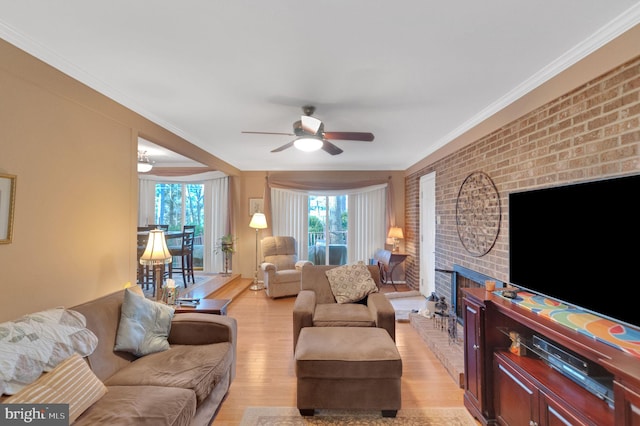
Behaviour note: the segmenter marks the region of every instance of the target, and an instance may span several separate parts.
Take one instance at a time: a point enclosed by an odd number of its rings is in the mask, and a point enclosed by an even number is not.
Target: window
[[[183,225],[196,225],[196,237],[194,243],[194,264],[206,273],[215,273],[223,270],[223,257],[215,253],[214,247],[221,237],[229,233],[230,221],[228,213],[229,187],[229,177],[220,172],[206,172],[185,176],[158,176],[146,174],[139,176],[139,196],[138,225],[143,226],[156,223],[166,223],[174,230],[181,230]]]
[[[204,184],[170,183],[156,183],[155,188],[155,209],[154,216],[156,224],[169,224],[169,231],[181,231],[184,225],[195,225],[194,248],[194,269],[203,269],[203,261],[202,238],[204,230]]]
[[[328,196],[324,195],[310,195],[308,199],[309,207],[309,214],[308,239],[309,243],[308,254],[308,259],[317,265],[323,264],[342,265],[347,263],[348,220],[347,195]]]
[[[273,235],[283,235],[292,236],[296,239],[299,259],[309,259],[315,264],[343,264],[361,261],[368,262],[373,256],[376,250],[384,247],[386,236],[386,205],[387,184],[381,184],[368,187],[337,191],[309,191],[272,188],[270,204],[272,213]]]

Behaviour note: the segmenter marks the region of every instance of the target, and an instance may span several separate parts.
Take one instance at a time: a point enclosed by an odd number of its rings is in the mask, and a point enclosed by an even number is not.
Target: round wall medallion
[[[460,188],[456,203],[456,222],[458,234],[461,242],[465,249],[473,256],[482,256],[489,252],[495,243],[500,229],[501,213],[499,194],[492,180],[485,172],[473,172],[465,179]]]

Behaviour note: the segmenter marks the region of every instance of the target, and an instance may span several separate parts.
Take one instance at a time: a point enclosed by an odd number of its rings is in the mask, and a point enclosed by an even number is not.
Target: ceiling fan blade
[[[323,136],[325,139],[340,140],[348,140],[363,141],[370,142],[374,140],[374,136],[372,133],[364,132],[338,132],[334,131],[332,132],[324,132]]]
[[[292,141],[275,149],[271,151],[273,153],[282,151],[293,146],[294,142],[295,141]]]
[[[246,134],[259,134],[274,135],[278,135],[295,136],[295,135],[291,133],[275,132],[269,132],[249,131],[241,131],[241,133]]]
[[[316,118],[309,116],[301,116],[301,126],[304,131],[310,134],[315,135],[322,126],[322,121]]]
[[[332,155],[336,155],[340,154],[344,151],[343,150],[327,140],[323,140],[323,145],[321,149],[328,153]]]

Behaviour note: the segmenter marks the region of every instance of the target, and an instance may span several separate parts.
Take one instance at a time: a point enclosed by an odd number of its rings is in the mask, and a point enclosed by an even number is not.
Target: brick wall
[[[406,177],[405,202],[405,250],[411,255],[406,262],[406,281],[412,288],[419,288],[419,177],[432,172],[436,172],[436,215],[440,217],[440,223],[436,225],[436,268],[451,270],[456,263],[503,281],[508,281],[508,193],[513,191],[623,175],[640,173],[640,57],[633,60],[529,113],[440,160]],[[490,176],[499,192],[502,216],[499,235],[493,248],[484,256],[476,257],[468,253],[459,241],[455,218],[456,200],[461,184],[468,175],[476,171],[482,171]],[[436,292],[450,300],[450,275],[436,272]]]

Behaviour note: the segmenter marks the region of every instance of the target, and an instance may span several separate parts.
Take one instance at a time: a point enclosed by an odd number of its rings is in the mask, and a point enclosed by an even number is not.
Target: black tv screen
[[[640,196],[640,175],[623,177],[513,193],[509,194],[509,282],[514,286],[534,292],[628,325],[640,329],[640,304],[635,292],[640,282],[640,209],[638,203]]]

